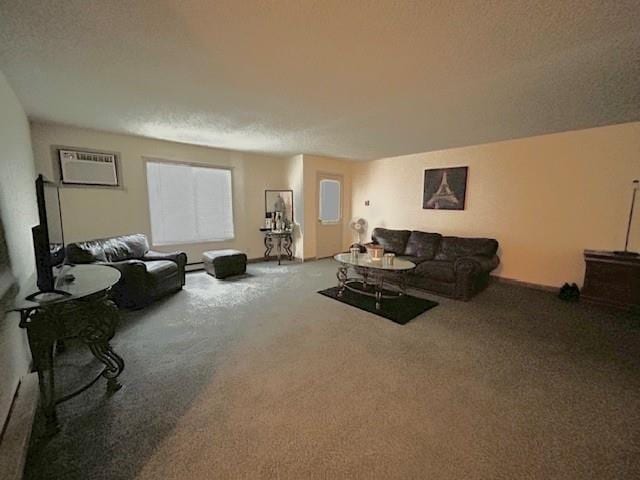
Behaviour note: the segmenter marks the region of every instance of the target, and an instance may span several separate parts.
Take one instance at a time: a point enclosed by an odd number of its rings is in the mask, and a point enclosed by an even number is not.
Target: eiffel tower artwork
[[[458,167],[447,169],[437,169],[425,171],[425,182],[424,189],[423,208],[428,209],[459,210],[463,210],[465,201],[466,187],[467,167]]]

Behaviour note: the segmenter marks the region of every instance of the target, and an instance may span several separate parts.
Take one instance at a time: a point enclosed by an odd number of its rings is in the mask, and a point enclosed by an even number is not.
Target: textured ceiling
[[[232,0],[203,1],[153,0],[129,2],[99,0],[30,1],[0,0],[0,65],[31,118],[197,144],[278,154],[310,153],[361,159],[382,157],[636,120],[640,119],[640,0],[575,0],[495,1],[290,0],[264,1]]]

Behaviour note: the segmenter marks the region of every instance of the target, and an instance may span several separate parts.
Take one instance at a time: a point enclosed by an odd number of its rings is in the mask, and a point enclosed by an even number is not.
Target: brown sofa
[[[496,254],[499,245],[497,240],[485,238],[466,238],[416,231],[375,228],[372,234],[373,243],[381,245],[388,252],[411,261],[418,266],[407,277],[407,285],[448,297],[467,301],[486,287],[490,279],[490,274],[499,264],[499,258]]]
[[[111,266],[118,269],[121,274],[120,281],[112,288],[112,297],[118,306],[124,308],[140,308],[169,293],[180,290],[185,285],[185,268],[188,256],[183,252],[163,253],[150,251],[146,236],[142,234],[133,234],[124,236],[93,240],[75,243],[71,243],[66,246],[66,262],[74,264],[99,263]]]

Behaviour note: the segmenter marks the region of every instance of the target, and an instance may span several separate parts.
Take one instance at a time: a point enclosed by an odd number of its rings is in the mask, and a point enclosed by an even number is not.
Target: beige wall
[[[310,155],[303,155],[304,195],[304,258],[312,258],[316,256],[316,230],[318,215],[318,198],[317,179],[318,173],[325,173],[343,176],[343,246],[347,247],[352,241],[352,235],[348,228],[348,224],[351,219],[352,175],[353,162],[348,160]]]
[[[465,236],[490,236],[500,240],[502,263],[496,275],[539,284],[556,286],[566,281],[581,283],[583,275],[582,249],[587,248],[615,249],[623,246],[632,178],[640,177],[640,122],[627,124],[385,159],[362,163],[311,155],[299,155],[289,158],[269,157],[49,124],[33,123],[32,134],[37,169],[52,178],[52,145],[64,145],[121,152],[122,157],[124,189],[64,188],[61,194],[66,238],[70,241],[150,230],[143,157],[153,157],[233,167],[236,238],[234,242],[176,246],[189,252],[190,261],[198,261],[201,252],[206,249],[231,247],[243,250],[252,258],[261,257],[263,250],[262,237],[257,230],[264,220],[264,189],[290,188],[294,190],[294,207],[298,231],[296,238],[296,256],[302,258],[316,257],[317,174],[321,172],[342,175],[344,179],[344,217],[343,240],[345,248],[353,239],[347,223],[354,216],[363,216],[371,227],[412,228]],[[422,210],[424,169],[468,164],[467,210],[461,212]],[[634,225],[633,246],[638,250],[640,239],[640,214]],[[365,199],[372,201],[369,207],[364,206]]]
[[[32,123],[33,146],[37,169],[49,178],[54,179],[52,145],[60,145],[120,152],[121,157],[123,189],[65,187],[61,189],[61,199],[65,240],[73,241],[139,232],[150,234],[149,214],[144,163],[144,157],[157,158],[229,167],[233,167],[233,195],[236,239],[231,241],[157,248],[164,251],[178,248],[187,252],[190,262],[199,262],[203,250],[226,248],[235,248],[246,252],[249,258],[261,257],[264,251],[262,236],[258,229],[264,224],[264,189],[286,189],[288,184],[287,171],[288,159],[197,146],[45,123]]]
[[[503,277],[544,285],[557,286],[567,281],[582,284],[584,272],[582,253],[584,249],[619,249],[623,248],[631,195],[632,180],[640,177],[640,122],[626,124],[405,156],[355,164],[353,168],[353,186],[354,216],[360,216],[369,221],[369,233],[376,226],[416,229],[452,235],[493,237],[499,240],[502,263],[496,274]],[[422,199],[424,169],[449,166],[469,166],[466,211],[422,210]],[[640,205],[638,209],[632,235],[634,250],[640,250]],[[369,208],[364,205],[365,199],[371,201]]]
[[[0,223],[3,228],[13,276],[21,283],[27,280],[34,272],[34,257],[30,230],[38,221],[34,184],[35,176],[28,120],[19,102],[1,71],[0,74]],[[24,331],[18,328],[19,317],[15,312],[5,316],[3,306],[0,301],[0,430],[8,413],[12,398],[20,377],[28,372],[30,358]],[[0,257],[0,300],[4,296],[10,275],[3,266]]]

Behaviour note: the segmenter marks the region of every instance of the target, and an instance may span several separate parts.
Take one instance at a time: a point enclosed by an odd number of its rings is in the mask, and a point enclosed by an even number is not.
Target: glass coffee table
[[[391,265],[382,260],[376,261],[371,260],[368,254],[364,253],[354,256],[350,253],[342,253],[334,256],[335,260],[340,263],[337,274],[339,291],[337,296],[341,297],[346,289],[354,293],[374,297],[376,302],[376,310],[382,309],[382,299],[396,299],[406,294],[406,274],[416,268],[415,263],[396,257]],[[390,280],[400,288],[399,292],[392,292],[383,288],[385,280]],[[349,277],[349,268],[353,269],[361,277]]]

